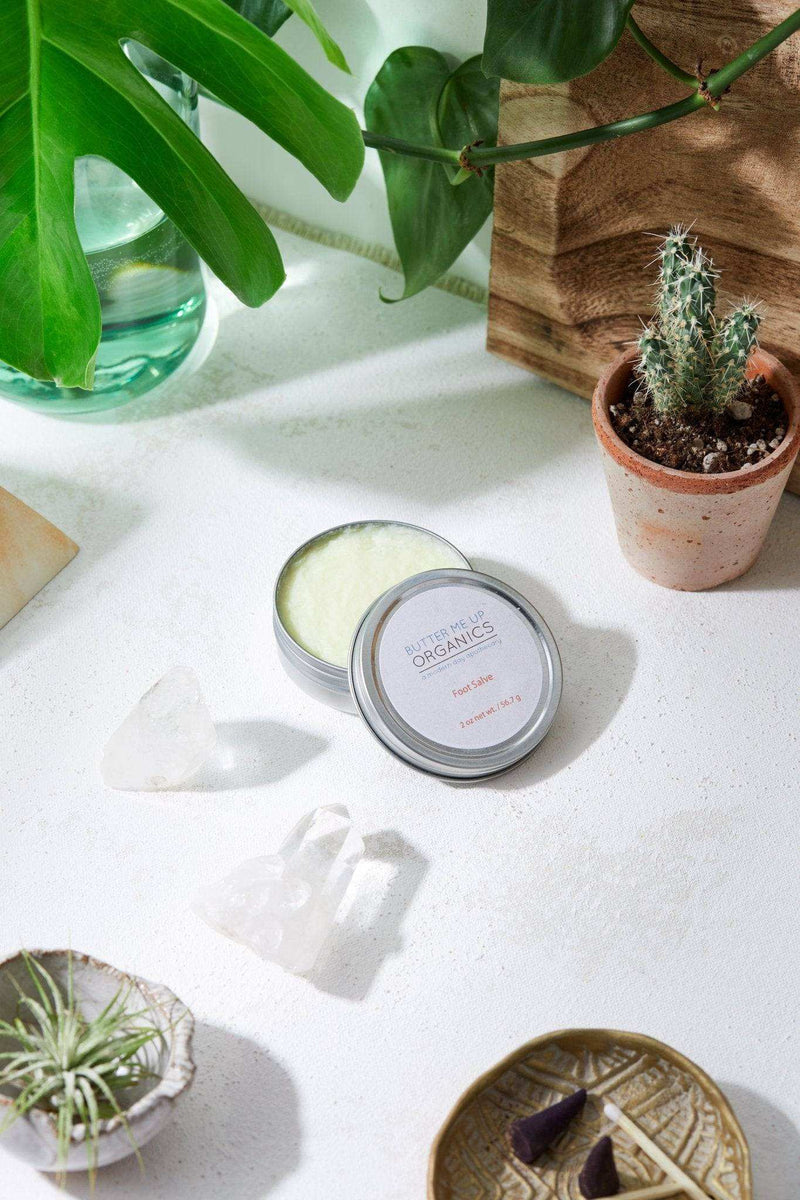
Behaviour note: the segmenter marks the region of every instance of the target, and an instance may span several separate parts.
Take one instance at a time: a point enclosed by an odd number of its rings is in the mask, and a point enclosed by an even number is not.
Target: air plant
[[[121,988],[101,1012],[90,1019],[81,1012],[75,998],[71,954],[69,958],[66,993],[37,959],[23,950],[23,959],[35,992],[29,994],[14,980],[19,995],[18,1012],[13,1021],[0,1021],[0,1089],[12,1099],[6,1119],[0,1123],[0,1135],[15,1120],[36,1108],[54,1116],[57,1141],[57,1168],[63,1184],[72,1133],[78,1125],[84,1126],[89,1176],[93,1186],[98,1163],[98,1144],[102,1121],[119,1116],[139,1156],[123,1110],[127,1103],[122,1094],[153,1076],[144,1049],[164,1037],[162,1031],[147,1020],[148,1010],[130,1011],[130,988]]]
[[[679,413],[687,409],[704,412],[722,413],[743,385],[748,358],[756,345],[760,318],[754,306],[746,301],[731,311],[724,320],[718,321],[715,313],[716,291],[713,264],[686,229],[674,227],[661,246],[657,314],[639,340],[640,357],[636,371],[646,385],[656,409],[662,414]]]

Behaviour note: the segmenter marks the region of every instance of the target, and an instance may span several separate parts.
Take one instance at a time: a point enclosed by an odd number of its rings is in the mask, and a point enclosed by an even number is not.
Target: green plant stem
[[[703,91],[697,91],[683,100],[653,111],[574,133],[528,143],[469,151],[464,165],[483,167],[499,162],[517,161],[590,145],[624,136],[671,122],[707,106],[710,100],[719,99],[736,80],[800,28],[800,8],[791,15],[705,81]]]
[[[707,90],[713,96],[719,97],[743,74],[769,54],[800,28],[800,7],[720,70],[713,73],[707,82]]]
[[[460,152],[443,148],[416,145],[397,139],[363,131],[365,145],[377,149],[472,168],[484,168],[500,163],[521,161],[584,147],[636,133],[674,121],[709,106],[709,102],[720,98],[736,80],[800,28],[800,7],[791,15],[705,81],[701,90],[694,90],[690,96],[665,107],[572,133],[530,142],[494,147],[465,148]],[[696,89],[700,83],[690,76]]]
[[[665,71],[674,78],[696,89],[699,85],[699,80],[689,72],[686,72],[654,45],[637,23],[632,14],[628,15],[627,22],[628,30],[643,50]]]
[[[417,157],[458,167],[460,160],[460,151],[451,149],[413,144],[401,139],[362,130],[363,139],[366,146],[385,152],[399,154],[409,157]]]
[[[525,160],[584,147],[636,133],[671,122],[707,106],[707,102],[698,92],[685,99],[659,109],[576,132],[530,142],[490,148],[465,151],[464,165],[483,168],[490,165]]]

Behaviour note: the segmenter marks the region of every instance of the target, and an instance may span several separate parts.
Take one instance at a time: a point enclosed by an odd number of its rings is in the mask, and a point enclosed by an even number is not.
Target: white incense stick
[[[658,1200],[663,1197],[673,1197],[684,1191],[683,1186],[673,1181],[650,1186],[632,1191],[619,1192],[615,1200]]]
[[[606,1101],[604,1105],[605,1115],[627,1133],[638,1146],[690,1197],[694,1200],[709,1200],[708,1194],[702,1189],[662,1150],[628,1117],[613,1103]]]

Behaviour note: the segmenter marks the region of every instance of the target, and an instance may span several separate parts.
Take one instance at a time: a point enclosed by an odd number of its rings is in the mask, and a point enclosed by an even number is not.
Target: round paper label
[[[537,631],[513,603],[485,588],[450,583],[422,591],[396,606],[382,627],[378,652],[378,665],[383,695],[403,721],[423,737],[451,748],[480,750],[496,746],[517,734],[530,720],[540,702],[545,674]]]

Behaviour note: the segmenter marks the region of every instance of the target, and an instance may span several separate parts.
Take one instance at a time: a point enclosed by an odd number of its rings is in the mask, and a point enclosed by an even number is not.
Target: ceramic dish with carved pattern
[[[428,1180],[428,1200],[582,1200],[577,1177],[593,1145],[604,1135],[611,1134],[621,1182],[620,1200],[627,1192],[665,1183],[666,1175],[631,1138],[604,1115],[603,1102],[615,1104],[656,1143],[714,1200],[753,1200],[749,1148],[733,1111],[719,1087],[698,1067],[670,1047],[642,1035],[606,1030],[570,1030],[548,1034],[523,1046],[477,1080],[458,1101],[432,1146]],[[553,1145],[530,1166],[521,1162],[512,1154],[507,1137],[511,1123],[554,1104],[581,1087],[590,1094],[582,1113]],[[685,1194],[675,1190],[676,1200]]]

